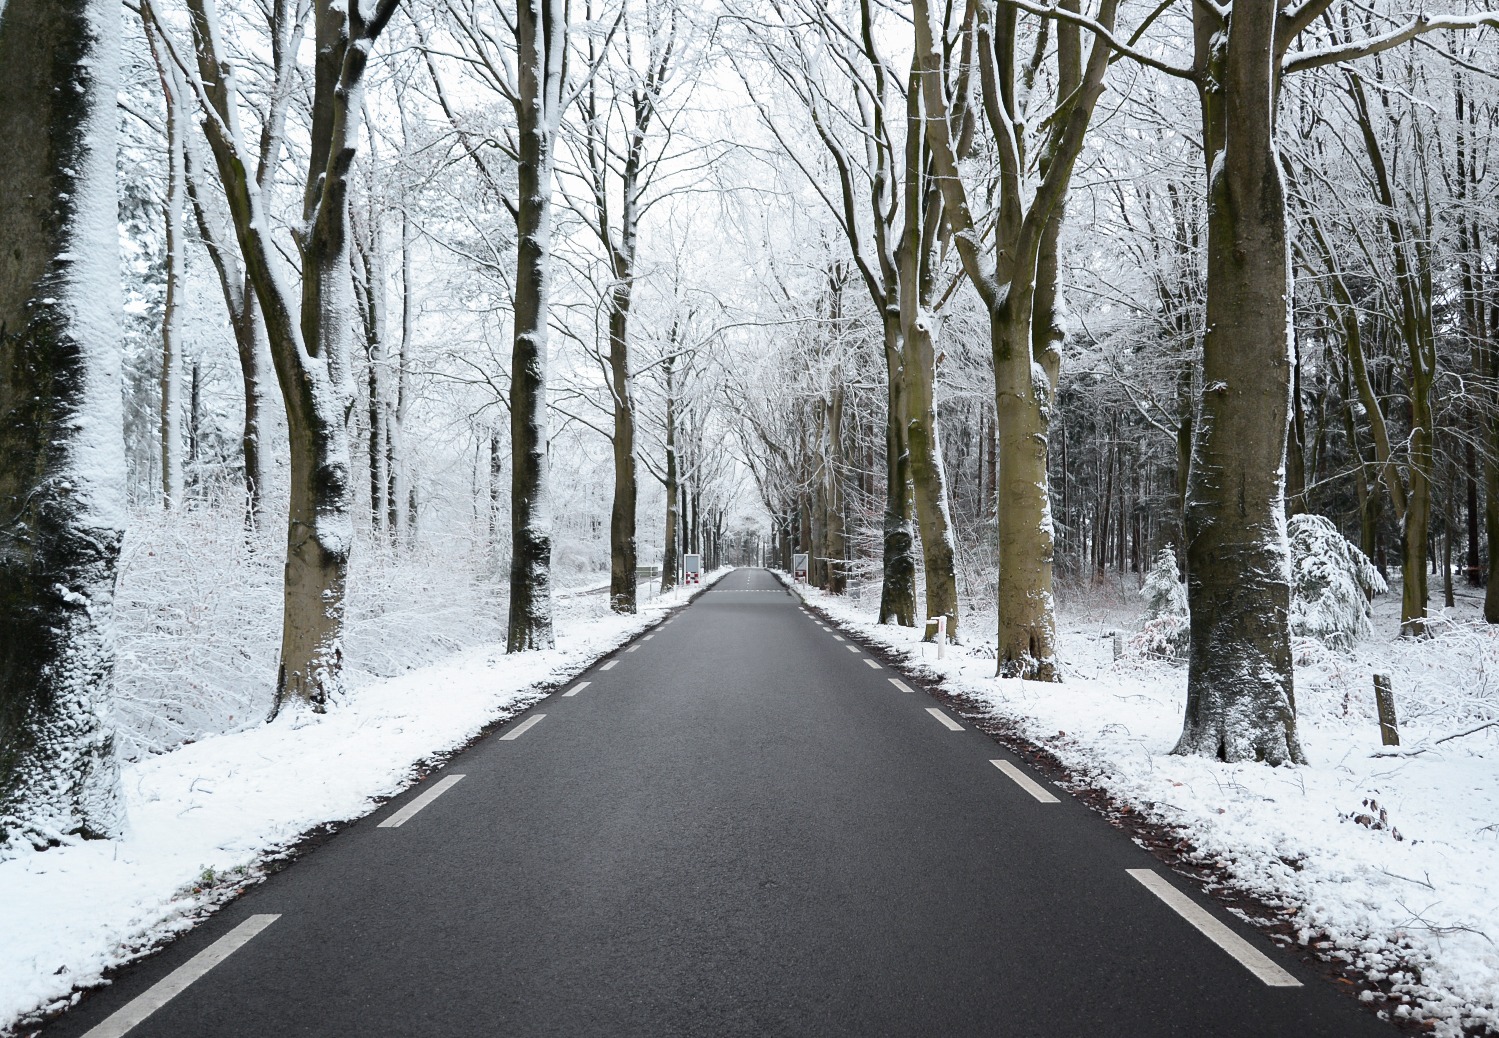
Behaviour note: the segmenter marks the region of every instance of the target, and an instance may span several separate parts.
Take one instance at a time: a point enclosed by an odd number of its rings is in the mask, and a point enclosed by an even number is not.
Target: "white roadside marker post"
[[[936,624],[937,655],[939,660],[945,658],[945,654],[947,619],[946,615],[928,618],[927,624]]]

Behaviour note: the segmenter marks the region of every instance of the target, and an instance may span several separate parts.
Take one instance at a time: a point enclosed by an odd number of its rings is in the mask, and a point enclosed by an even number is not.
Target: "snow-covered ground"
[[[910,629],[874,625],[875,600],[834,597],[800,587],[807,601],[862,637],[904,656],[913,668],[1054,755],[1085,787],[1100,788],[1147,817],[1181,830],[1203,862],[1228,873],[1234,885],[1292,915],[1298,940],[1357,967],[1390,987],[1390,996],[1364,992],[1391,1014],[1425,1021],[1441,1036],[1499,1024],[1499,726],[1440,742],[1499,717],[1499,633],[1477,619],[1471,596],[1436,624],[1436,637],[1420,642],[1398,639],[1399,588],[1377,600],[1373,634],[1348,653],[1333,653],[1312,640],[1297,642],[1299,731],[1310,765],[1274,768],[1170,755],[1181,728],[1185,699],[1185,668],[1130,652],[1129,637],[1140,628],[1142,605],[1116,593],[1110,605],[1093,595],[1060,610],[1066,683],[1045,684],[995,678],[993,613],[964,617],[966,645],[949,650],[943,660]],[[1403,743],[1400,756],[1382,748],[1372,689],[1373,673],[1392,674]],[[1113,659],[1115,630],[1124,632],[1126,653]]]
[[[194,923],[261,875],[266,865],[318,827],[360,817],[422,776],[425,765],[463,746],[486,727],[520,711],[690,598],[684,588],[666,595],[641,594],[641,613],[629,618],[608,612],[605,594],[559,596],[556,649],[506,656],[501,645],[472,646],[438,663],[355,688],[338,708],[320,718],[285,714],[276,721],[202,739],[124,764],[129,831],[123,840],[81,842],[0,862],[0,1034],[12,1032],[76,1000],[79,989],[98,984],[105,970],[133,958]],[[727,571],[708,574],[705,587]]]

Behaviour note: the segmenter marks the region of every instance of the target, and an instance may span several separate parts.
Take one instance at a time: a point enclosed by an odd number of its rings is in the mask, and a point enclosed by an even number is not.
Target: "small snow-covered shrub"
[[[1135,653],[1155,658],[1178,661],[1186,659],[1190,645],[1190,623],[1186,616],[1166,615],[1147,620],[1142,630],[1131,639],[1130,646]]]
[[[1185,584],[1179,579],[1174,549],[1168,544],[1160,550],[1145,577],[1140,593],[1146,604],[1146,619],[1143,630],[1131,640],[1132,649],[1140,653],[1157,658],[1180,659],[1187,657],[1190,639],[1190,628]]]
[[[1371,634],[1369,596],[1386,593],[1388,586],[1369,559],[1340,533],[1329,519],[1321,516],[1305,514],[1292,517],[1288,522],[1292,569],[1290,626],[1293,635],[1317,639],[1330,648],[1348,650],[1360,639]]]
[[[1140,593],[1146,604],[1146,618],[1152,620],[1166,616],[1188,616],[1188,604],[1185,584],[1180,580],[1173,546],[1167,545],[1159,551],[1144,579]]]

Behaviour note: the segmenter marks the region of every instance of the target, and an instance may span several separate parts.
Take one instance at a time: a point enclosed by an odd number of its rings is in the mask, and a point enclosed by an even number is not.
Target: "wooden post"
[[[1388,746],[1400,746],[1394,702],[1391,677],[1387,674],[1375,674],[1373,678],[1375,690],[1375,696],[1381,732],[1382,744]]]

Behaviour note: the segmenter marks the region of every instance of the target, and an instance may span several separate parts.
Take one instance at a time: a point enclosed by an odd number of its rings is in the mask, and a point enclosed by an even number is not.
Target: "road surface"
[[[371,816],[350,826],[47,1028],[47,1038],[336,1036],[725,1035],[1376,1036],[1394,1033],[1258,935],[1194,894],[1124,836],[804,609],[768,572],[742,569]]]

